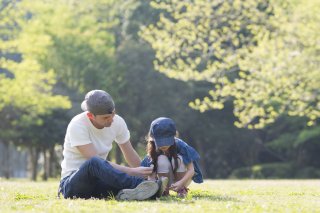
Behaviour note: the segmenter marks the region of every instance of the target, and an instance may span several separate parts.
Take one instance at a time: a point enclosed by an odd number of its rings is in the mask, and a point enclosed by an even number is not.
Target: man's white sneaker
[[[153,181],[142,181],[137,187],[133,189],[124,189],[120,191],[119,192],[116,197],[117,200],[145,200],[152,197],[154,195],[159,191],[159,186],[157,182]]]

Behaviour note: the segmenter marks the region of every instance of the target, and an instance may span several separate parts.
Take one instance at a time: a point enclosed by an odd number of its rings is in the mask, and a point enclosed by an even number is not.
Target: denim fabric
[[[201,170],[199,165],[199,161],[200,157],[196,150],[180,139],[176,137],[175,141],[177,148],[177,153],[181,155],[183,159],[184,164],[186,165],[192,162],[193,162],[195,171],[195,173],[192,179],[195,183],[201,183],[203,182],[203,178]],[[142,160],[141,165],[141,166],[148,167],[151,165],[151,158],[148,156],[147,156]]]
[[[105,198],[111,195],[116,195],[120,190],[125,189],[130,189],[134,188],[141,183],[145,179],[138,177],[130,176],[125,173],[118,170],[113,167],[106,161],[98,157],[93,157],[85,162],[78,170],[74,172],[70,175],[61,180],[60,185],[60,189],[59,191],[63,194],[64,198],[83,198],[87,199],[92,197],[95,198]]]

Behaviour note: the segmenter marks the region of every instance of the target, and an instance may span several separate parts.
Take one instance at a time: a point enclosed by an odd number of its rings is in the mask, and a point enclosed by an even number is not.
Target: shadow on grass
[[[230,202],[228,201],[236,202],[240,202],[240,200],[236,199],[236,198],[224,195],[216,194],[212,192],[201,190],[193,190],[188,193],[187,197],[183,198],[179,198],[175,192],[170,192],[170,196],[163,196],[155,200],[151,199],[147,200],[144,200],[144,202],[152,202],[156,201],[173,203],[177,202],[190,203],[194,203],[194,202],[203,200],[204,201],[225,202]],[[116,200],[115,196],[111,195],[106,198],[102,199],[111,202],[127,202],[129,201],[121,200],[122,201]],[[23,195],[19,195],[16,199],[16,200],[23,199],[33,199],[33,197],[31,197]],[[95,198],[91,198],[88,200],[99,200],[101,199]],[[131,202],[135,202],[137,201],[133,201]]]
[[[198,193],[191,193],[192,199],[203,200],[220,201],[224,202],[229,201],[239,201],[239,200],[233,197],[222,195],[212,194],[208,192],[204,191]]]
[[[160,201],[177,201],[192,202],[198,200],[206,200],[218,202],[226,202],[228,201],[239,202],[239,200],[235,198],[228,196],[215,194],[211,193],[213,192],[196,190],[194,191],[190,191],[187,197],[185,198],[180,198],[176,196],[176,193],[171,193],[169,197],[162,197],[161,196]]]

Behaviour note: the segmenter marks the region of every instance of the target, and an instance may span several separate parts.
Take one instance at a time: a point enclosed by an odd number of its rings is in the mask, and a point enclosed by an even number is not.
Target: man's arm
[[[130,166],[131,167],[139,167],[141,162],[141,160],[139,156],[132,146],[131,142],[129,141],[125,142],[127,143],[119,144],[119,146],[127,162]]]
[[[109,161],[110,164],[116,169],[126,173],[129,175],[133,176],[146,177],[152,174],[153,168],[151,167],[137,167],[133,168],[120,165],[117,164]]]
[[[145,177],[149,175],[151,175],[153,168],[149,167],[140,167],[132,168],[120,165],[114,163],[109,161],[110,164],[116,169],[126,173],[129,175],[134,176],[138,176]],[[93,144],[89,144],[78,146],[76,146],[80,153],[87,159],[92,158],[90,157],[98,156],[97,153],[97,152]]]

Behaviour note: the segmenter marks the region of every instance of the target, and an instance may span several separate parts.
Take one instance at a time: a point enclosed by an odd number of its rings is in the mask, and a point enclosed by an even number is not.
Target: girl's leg
[[[157,169],[157,173],[159,177],[167,177],[168,179],[169,180],[165,190],[164,195],[168,195],[169,193],[169,187],[172,183],[173,181],[173,177],[172,168],[169,160],[167,156],[163,155],[159,155],[158,158],[157,165],[158,165]]]
[[[175,179],[175,181],[178,181],[182,179],[185,175],[187,170],[185,164],[183,162],[182,156],[180,155],[178,155],[179,158],[178,163],[178,167],[175,174],[174,173]],[[191,178],[184,184],[184,188],[181,189],[177,191],[177,196],[182,198],[186,197],[188,192],[188,188],[187,188],[190,184],[192,180]]]
[[[181,180],[184,176],[185,175],[187,170],[185,164],[183,162],[182,156],[180,155],[178,155],[178,167],[175,174],[174,175],[175,182]],[[189,179],[185,185],[185,187],[189,186],[192,180],[191,178],[190,181]],[[174,163],[173,164],[174,166]]]

